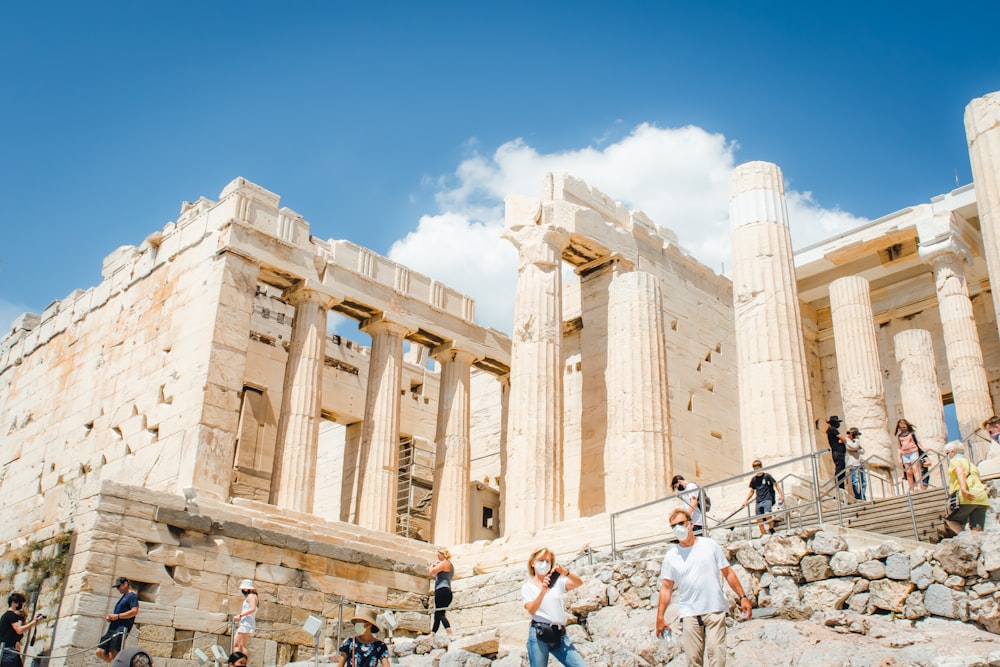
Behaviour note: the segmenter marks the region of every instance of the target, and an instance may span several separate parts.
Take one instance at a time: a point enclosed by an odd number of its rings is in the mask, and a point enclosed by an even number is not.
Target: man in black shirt
[[[754,460],[752,464],[753,469],[758,471],[751,479],[749,483],[750,490],[747,497],[741,506],[746,507],[756,492],[756,515],[769,515],[774,506],[776,494],[781,503],[784,503],[783,494],[775,479],[768,473],[760,471],[762,467],[761,460]],[[769,516],[763,521],[758,522],[761,534],[774,533],[774,516]]]
[[[834,415],[827,420],[828,425],[827,434],[828,442],[835,467],[835,473],[836,485],[841,488],[845,488],[846,466],[846,446],[844,440],[844,436],[840,435],[839,428],[841,422],[838,416]]]

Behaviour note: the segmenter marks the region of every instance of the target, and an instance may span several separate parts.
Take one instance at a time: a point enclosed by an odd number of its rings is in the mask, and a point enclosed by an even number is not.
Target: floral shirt
[[[377,639],[370,643],[364,643],[353,637],[344,641],[338,651],[346,656],[346,666],[351,667],[379,667],[383,658],[388,658],[388,649],[385,643]]]

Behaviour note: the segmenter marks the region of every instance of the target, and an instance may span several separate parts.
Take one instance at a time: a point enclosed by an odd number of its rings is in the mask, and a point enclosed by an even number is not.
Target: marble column
[[[361,329],[370,335],[372,339],[361,445],[359,491],[357,511],[357,523],[362,526],[389,533],[395,533],[399,451],[400,395],[402,375],[402,343],[409,330],[378,315],[363,322]]]
[[[605,483],[604,494],[607,511],[615,511],[670,495],[669,478],[671,467],[666,348],[662,295],[659,280],[646,271],[616,272],[609,289],[607,351],[607,399],[608,433],[604,453]]]
[[[883,467],[893,466],[896,459],[895,446],[890,436],[884,391],[882,366],[879,357],[868,281],[860,276],[846,276],[833,281],[829,287],[834,340],[842,403],[844,407],[843,428],[857,427],[863,434],[867,456],[879,456]]]
[[[563,519],[563,388],[561,255],[568,242],[568,233],[558,226],[540,223],[541,207],[538,201],[508,197],[506,204],[506,227],[504,236],[518,248],[518,276],[513,325],[508,423],[505,472],[501,490],[502,522],[505,533],[534,531]]]
[[[470,370],[475,355],[450,346],[434,351],[432,355],[441,365],[436,431],[436,452],[432,506],[432,518],[433,542],[438,545],[450,546],[466,543],[469,539],[470,438]]]
[[[732,231],[733,290],[742,448],[744,462],[759,458],[766,463],[810,453],[816,446],[801,317],[781,172],[777,165],[758,161],[741,165],[732,172],[730,179],[730,215]]]
[[[973,100],[967,105],[964,117],[983,246],[983,255],[987,266],[992,292],[994,312],[1000,314],[1000,273],[1000,92],[995,92]]]
[[[967,248],[957,235],[951,235],[928,244],[920,242],[920,256],[933,266],[938,304],[953,396],[961,437],[967,437],[978,429],[982,421],[993,414],[993,409],[980,341],[965,276],[965,270],[969,254]]]
[[[900,390],[904,417],[916,426],[919,440],[924,448],[943,453],[943,447],[947,440],[947,430],[944,418],[943,405],[936,370],[932,339],[929,331],[922,329],[913,329],[899,332],[894,338],[895,358],[900,367]]]
[[[315,489],[315,472],[321,411],[322,374],[325,357],[327,311],[334,304],[331,298],[319,292],[298,286],[285,293],[285,298],[295,309],[282,393],[281,411],[278,425],[274,468],[270,493],[270,502],[282,508],[303,512],[312,512]]]

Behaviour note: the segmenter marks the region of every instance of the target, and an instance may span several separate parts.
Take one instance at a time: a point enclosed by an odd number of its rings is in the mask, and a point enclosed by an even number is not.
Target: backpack
[[[698,504],[698,508],[704,513],[710,511],[712,507],[712,502],[709,496],[705,492],[703,488],[699,488]]]

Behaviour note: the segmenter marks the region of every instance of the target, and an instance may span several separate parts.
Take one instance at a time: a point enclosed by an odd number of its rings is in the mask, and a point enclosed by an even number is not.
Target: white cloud
[[[662,128],[643,123],[618,142],[600,148],[588,147],[543,155],[520,138],[503,144],[489,157],[477,152],[475,141],[469,144],[474,153],[459,164],[454,173],[438,179],[436,199],[440,213],[422,217],[416,230],[394,244],[389,252],[390,257],[476,298],[478,322],[509,332],[512,316],[516,258],[512,246],[501,238],[504,195],[534,195],[539,191],[544,175],[551,171],[567,171],[633,209],[643,210],[655,223],[676,233],[682,246],[713,270],[729,269],[730,237],[728,214],[728,180],[735,163],[736,142],[698,127]],[[810,244],[865,222],[843,211],[823,209],[809,192],[786,192],[794,246]]]

